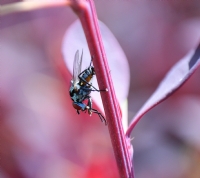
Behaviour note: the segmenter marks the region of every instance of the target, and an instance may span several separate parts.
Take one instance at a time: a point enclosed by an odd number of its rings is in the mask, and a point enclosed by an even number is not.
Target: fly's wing
[[[82,53],[81,58],[79,58],[79,50],[77,50],[75,54],[75,56],[73,66],[73,85],[76,85],[79,79],[78,80],[78,76],[81,72],[82,60],[83,54],[83,50]]]

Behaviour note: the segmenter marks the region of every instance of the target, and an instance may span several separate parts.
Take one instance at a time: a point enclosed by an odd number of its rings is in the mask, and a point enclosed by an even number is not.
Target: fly
[[[108,91],[106,90],[99,90],[95,88],[92,84],[92,79],[95,74],[95,71],[93,66],[92,65],[92,58],[89,67],[85,69],[85,70],[81,72],[82,61],[83,55],[83,50],[80,58],[79,57],[79,51],[77,50],[75,54],[75,56],[73,66],[73,78],[71,81],[71,86],[69,92],[71,98],[73,102],[72,104],[73,106],[76,110],[79,115],[81,110],[87,112],[87,110],[89,115],[91,115],[93,113],[99,114],[98,115],[102,122],[106,122],[104,123],[107,124],[105,117],[97,110],[93,108],[92,107],[92,99],[90,95],[91,91],[98,91],[96,92],[104,91]]]

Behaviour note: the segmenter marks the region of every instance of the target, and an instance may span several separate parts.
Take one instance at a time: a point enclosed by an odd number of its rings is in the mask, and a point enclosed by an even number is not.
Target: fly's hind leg
[[[91,112],[98,114],[98,115],[101,120],[101,121],[105,123],[106,126],[107,124],[107,120],[105,118],[98,110],[91,108]]]
[[[93,113],[99,114],[98,115],[101,120],[101,121],[105,123],[106,126],[107,124],[107,122],[104,116],[97,110],[92,108],[92,101],[91,96],[89,96],[87,97],[88,101],[87,106],[88,114],[91,115]]]

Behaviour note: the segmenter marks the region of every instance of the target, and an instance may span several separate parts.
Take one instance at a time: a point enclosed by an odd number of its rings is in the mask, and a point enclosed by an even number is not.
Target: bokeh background
[[[78,116],[72,107],[68,92],[71,76],[64,66],[61,50],[63,37],[67,29],[77,18],[73,11],[68,7],[62,7],[32,11],[33,12],[11,14],[0,18],[0,88],[1,112],[0,129],[0,178],[47,178],[64,177],[75,178],[79,177],[88,178],[117,178],[118,174],[107,127],[104,127],[97,116],[93,115],[92,118],[85,114]],[[200,2],[196,0],[111,0],[95,0],[98,18],[105,23],[113,33],[120,44],[126,55],[129,63],[131,79],[128,100],[128,108],[129,120],[133,117],[155,89],[168,70],[191,49],[196,47],[200,39]],[[135,173],[137,178],[200,178],[200,81],[200,68],[182,88],[169,98],[144,116],[132,133],[133,140]],[[11,0],[0,0],[0,5],[16,2]]]

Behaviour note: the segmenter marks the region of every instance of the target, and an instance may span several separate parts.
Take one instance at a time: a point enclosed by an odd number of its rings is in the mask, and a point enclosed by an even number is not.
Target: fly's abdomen
[[[75,102],[74,101],[73,106],[76,110],[80,110],[84,111],[86,109],[86,105],[83,103]]]
[[[90,75],[89,75],[84,79],[89,83],[90,82],[93,76],[91,73]]]

